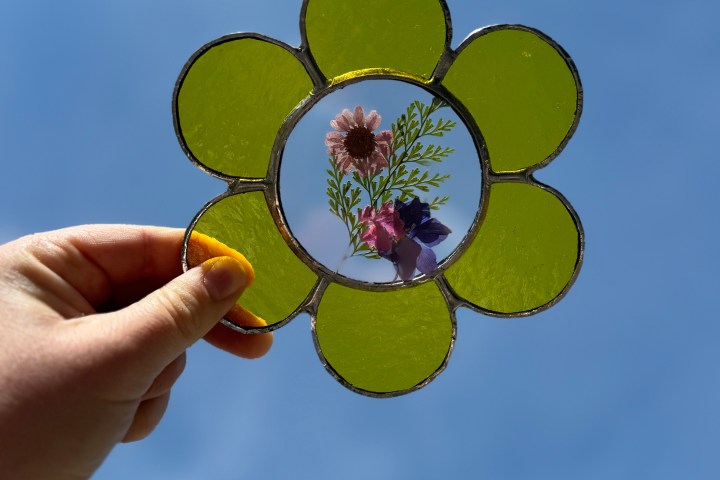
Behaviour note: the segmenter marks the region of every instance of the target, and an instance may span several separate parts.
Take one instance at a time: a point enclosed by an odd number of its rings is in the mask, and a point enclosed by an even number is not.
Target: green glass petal
[[[579,114],[578,86],[572,69],[558,50],[534,32],[510,28],[505,28],[481,35],[473,40],[460,52],[442,82],[468,109],[474,118],[487,144],[492,169],[496,172],[515,172],[542,162],[553,155],[563,142]]]
[[[269,212],[262,192],[252,192],[225,197],[204,212],[195,225],[194,231],[210,236],[243,254],[253,266],[255,273],[255,279],[251,286],[244,292],[238,303],[266,321],[269,326],[280,322],[290,315],[305,299],[317,280],[316,275],[296,257],[280,234]]]
[[[313,84],[302,64],[292,53],[282,47],[257,38],[243,37],[215,44],[198,56],[191,65],[180,85],[177,95],[178,129],[185,146],[202,165],[228,176],[265,178],[274,141],[285,118],[312,90]]]
[[[360,1],[308,0],[305,16],[306,34],[311,52],[322,72],[330,79],[355,71],[365,69],[390,69],[429,79],[445,47],[447,30],[443,8],[438,0],[366,0]]]
[[[564,204],[554,194],[535,186],[519,183],[496,183],[491,186],[487,213],[477,236],[467,251],[445,273],[446,278],[459,296],[488,311],[508,314],[530,311],[546,304],[554,299],[562,292],[572,279],[579,259],[579,232],[572,216]]]
[[[315,329],[316,338],[323,355],[331,367],[350,385],[364,391],[383,394],[411,389],[429,378],[442,367],[450,351],[453,335],[453,325],[447,305],[437,286],[432,282],[410,288],[384,292],[363,291],[332,283],[324,293],[318,311]]]

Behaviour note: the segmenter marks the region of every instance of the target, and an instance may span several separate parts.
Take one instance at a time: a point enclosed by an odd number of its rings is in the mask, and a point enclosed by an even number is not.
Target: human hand
[[[202,337],[218,347],[242,357],[253,358],[265,354],[272,344],[272,334],[241,335],[217,323],[236,301],[245,286],[246,276],[239,262],[225,257],[211,260],[182,274],[179,262],[183,233],[169,228],[106,225],[78,227],[25,237],[0,247],[0,478],[86,478],[96,470],[117,442],[143,439],[155,428],[167,407],[171,387],[184,369],[186,348]]]

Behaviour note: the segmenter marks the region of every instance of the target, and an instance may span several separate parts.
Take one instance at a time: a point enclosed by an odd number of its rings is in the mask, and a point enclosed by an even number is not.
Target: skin
[[[172,386],[184,370],[186,349],[201,338],[230,353],[250,359],[264,355],[273,343],[271,334],[241,335],[217,323],[233,306],[245,287],[246,274],[239,262],[227,257],[214,258],[183,274],[179,263],[183,230],[154,227],[98,225],[72,228],[29,236],[0,246],[0,453],[0,478],[69,479],[90,477],[117,443],[140,440],[150,434],[160,421],[167,406]]]

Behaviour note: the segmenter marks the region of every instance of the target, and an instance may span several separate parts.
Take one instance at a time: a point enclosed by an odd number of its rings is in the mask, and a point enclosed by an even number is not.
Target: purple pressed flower
[[[380,256],[391,261],[395,267],[398,275],[403,281],[411,280],[417,267],[417,260],[423,250],[421,246],[407,236],[402,236],[393,246],[392,251],[388,254]]]
[[[396,200],[394,209],[404,226],[404,235],[394,242],[390,251],[385,253],[378,250],[379,254],[393,263],[400,278],[405,281],[411,279],[416,269],[424,274],[429,274],[437,268],[437,260],[435,254],[430,247],[437,245],[448,236],[451,230],[436,219],[430,217],[430,209],[429,204],[421,202],[416,196],[409,204]]]
[[[393,134],[390,130],[381,131],[377,134],[372,133],[380,126],[381,116],[374,110],[366,115],[361,106],[356,106],[354,112],[345,109],[339,114],[330,123],[334,130],[326,134],[325,144],[328,148],[327,153],[331,154],[335,163],[341,171],[347,174],[355,168],[360,176],[375,175],[383,169],[388,167],[387,157],[392,153]]]
[[[430,208],[429,204],[421,202],[416,196],[408,205],[396,199],[395,208],[404,224],[408,237],[416,239],[429,247],[433,247],[445,239],[452,232],[449,228],[441,223],[436,219],[430,217]]]
[[[360,238],[367,245],[378,252],[380,256],[392,262],[400,278],[405,281],[411,280],[416,270],[428,275],[438,267],[436,256],[431,248],[447,238],[451,230],[436,219],[430,217],[430,206],[415,197],[410,203],[406,204],[398,200],[386,203],[378,209],[367,205],[359,214],[357,219],[366,226]]]

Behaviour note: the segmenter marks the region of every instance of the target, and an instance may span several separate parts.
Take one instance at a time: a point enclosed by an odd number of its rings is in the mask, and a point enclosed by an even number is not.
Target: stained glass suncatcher
[[[579,273],[585,241],[578,215],[561,194],[532,176],[559,155],[577,127],[582,109],[582,87],[573,61],[559,45],[538,30],[518,25],[498,25],[474,31],[456,50],[450,48],[452,30],[449,10],[443,0],[370,0],[363,2],[304,0],[300,16],[301,44],[298,49],[255,33],[228,34],[200,48],[183,68],[174,93],[174,121],[181,147],[199,168],[227,182],[228,190],[205,206],[189,226],[182,255],[185,269],[229,248],[242,252],[255,267],[256,281],[222,322],[229,327],[248,334],[278,329],[304,311],[310,314],[314,342],[323,365],[340,383],[358,393],[381,397],[404,394],[425,386],[447,366],[456,335],[455,311],[462,305],[491,316],[513,317],[529,315],[549,308],[565,295]],[[313,249],[290,214],[303,211],[303,199],[312,195],[322,197],[325,229],[315,229],[314,240],[327,236],[328,246]],[[373,88],[385,85],[410,89],[407,97],[373,95]],[[471,182],[473,196],[465,198],[456,181]],[[289,182],[304,178],[300,195],[290,193]],[[356,274],[349,264],[363,265],[365,276]],[[322,258],[339,244],[338,257]],[[468,220],[463,223],[452,212],[462,212]],[[464,154],[463,141],[470,145],[471,155]]]

